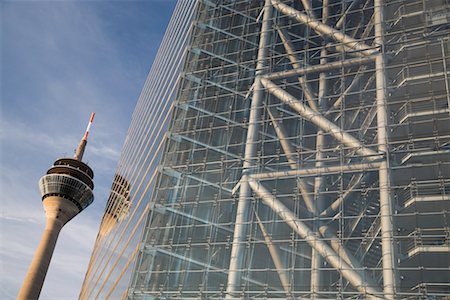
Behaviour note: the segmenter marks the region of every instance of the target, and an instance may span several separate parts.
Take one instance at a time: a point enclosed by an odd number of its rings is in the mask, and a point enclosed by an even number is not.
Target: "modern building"
[[[445,0],[320,0],[179,0],[137,105],[123,150],[104,217],[79,299],[270,299],[367,299],[450,299],[450,4]]]

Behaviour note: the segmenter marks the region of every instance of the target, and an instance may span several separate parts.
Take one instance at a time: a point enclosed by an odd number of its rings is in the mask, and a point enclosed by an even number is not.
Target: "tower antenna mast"
[[[74,157],[77,160],[81,161],[84,153],[87,142],[88,137],[90,128],[92,124],[95,114],[95,112],[92,112],[91,116],[84,135],[80,141],[80,142],[76,150]]]

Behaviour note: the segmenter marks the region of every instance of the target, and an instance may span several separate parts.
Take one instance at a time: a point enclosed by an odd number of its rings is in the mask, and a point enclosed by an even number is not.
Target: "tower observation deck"
[[[62,158],[55,161],[53,165],[39,181],[39,187],[46,216],[46,226],[40,242],[18,295],[17,299],[22,300],[27,300],[38,299],[42,288],[59,233],[63,226],[93,202],[94,198],[93,192],[94,186],[93,180],[94,174],[92,170],[88,165],[81,161],[83,156],[86,145],[90,127],[94,117],[94,113],[92,113],[86,132],[77,148],[74,158]]]

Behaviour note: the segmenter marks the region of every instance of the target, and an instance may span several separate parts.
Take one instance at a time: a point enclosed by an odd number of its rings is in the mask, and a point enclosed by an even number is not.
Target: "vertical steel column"
[[[248,174],[251,173],[255,165],[255,154],[256,154],[261,111],[264,93],[260,78],[266,71],[270,31],[270,23],[272,15],[271,0],[266,0],[263,9],[263,19],[261,29],[255,76],[254,89],[250,111],[249,121],[244,155],[244,159],[238,204],[236,214],[233,240],[231,252],[227,285],[227,299],[233,298],[236,290],[240,286],[241,270],[245,256],[243,254],[245,246],[242,244],[245,239],[247,232],[247,223],[249,218],[250,204],[249,199],[252,195],[251,189],[247,181]]]
[[[378,150],[385,155],[385,159],[381,164],[379,171],[380,207],[381,230],[382,252],[383,280],[385,299],[395,299],[396,287],[395,247],[393,236],[393,213],[391,193],[391,180],[389,156],[387,104],[386,95],[386,80],[384,70],[385,65],[384,58],[384,33],[383,24],[384,20],[383,15],[383,0],[374,0],[375,39],[374,41],[379,50],[375,60],[376,74],[376,94],[377,116],[377,128]]]
[[[315,299],[319,297],[321,281],[321,273],[320,269],[323,264],[323,259],[317,250],[312,249],[311,272],[311,280],[310,285],[312,298]],[[324,176],[316,176],[314,183],[314,226],[313,231],[317,232],[321,226],[320,213],[324,208],[323,198],[324,180]],[[316,140],[316,161],[315,166],[318,168],[324,166],[323,157],[323,151],[325,144],[325,134],[323,130],[319,128],[317,131]],[[324,109],[325,104],[326,84],[326,73],[322,72],[319,76],[318,102],[319,112]],[[322,4],[322,23],[327,24],[328,14],[328,0],[324,0]],[[320,64],[325,64],[328,62],[327,57],[326,42],[323,41],[320,57]],[[324,227],[327,228],[326,224]]]
[[[447,104],[450,110],[450,88],[448,74],[447,70],[447,66],[445,56],[445,52],[444,39],[440,39],[441,45],[441,50],[443,63],[443,67],[445,83],[447,99]]]

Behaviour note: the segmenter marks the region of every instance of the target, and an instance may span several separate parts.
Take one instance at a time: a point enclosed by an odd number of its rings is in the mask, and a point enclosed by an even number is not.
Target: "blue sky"
[[[20,287],[45,224],[44,214],[37,186],[38,180],[58,157],[71,156],[84,132],[91,111],[97,112],[84,158],[95,171],[95,202],[64,227],[60,236],[40,299],[77,299],[87,266],[121,149],[136,101],[163,35],[175,3],[169,0],[132,1],[4,1],[0,2],[1,50],[1,60],[0,177],[1,201],[0,224],[0,299],[14,299]]]

